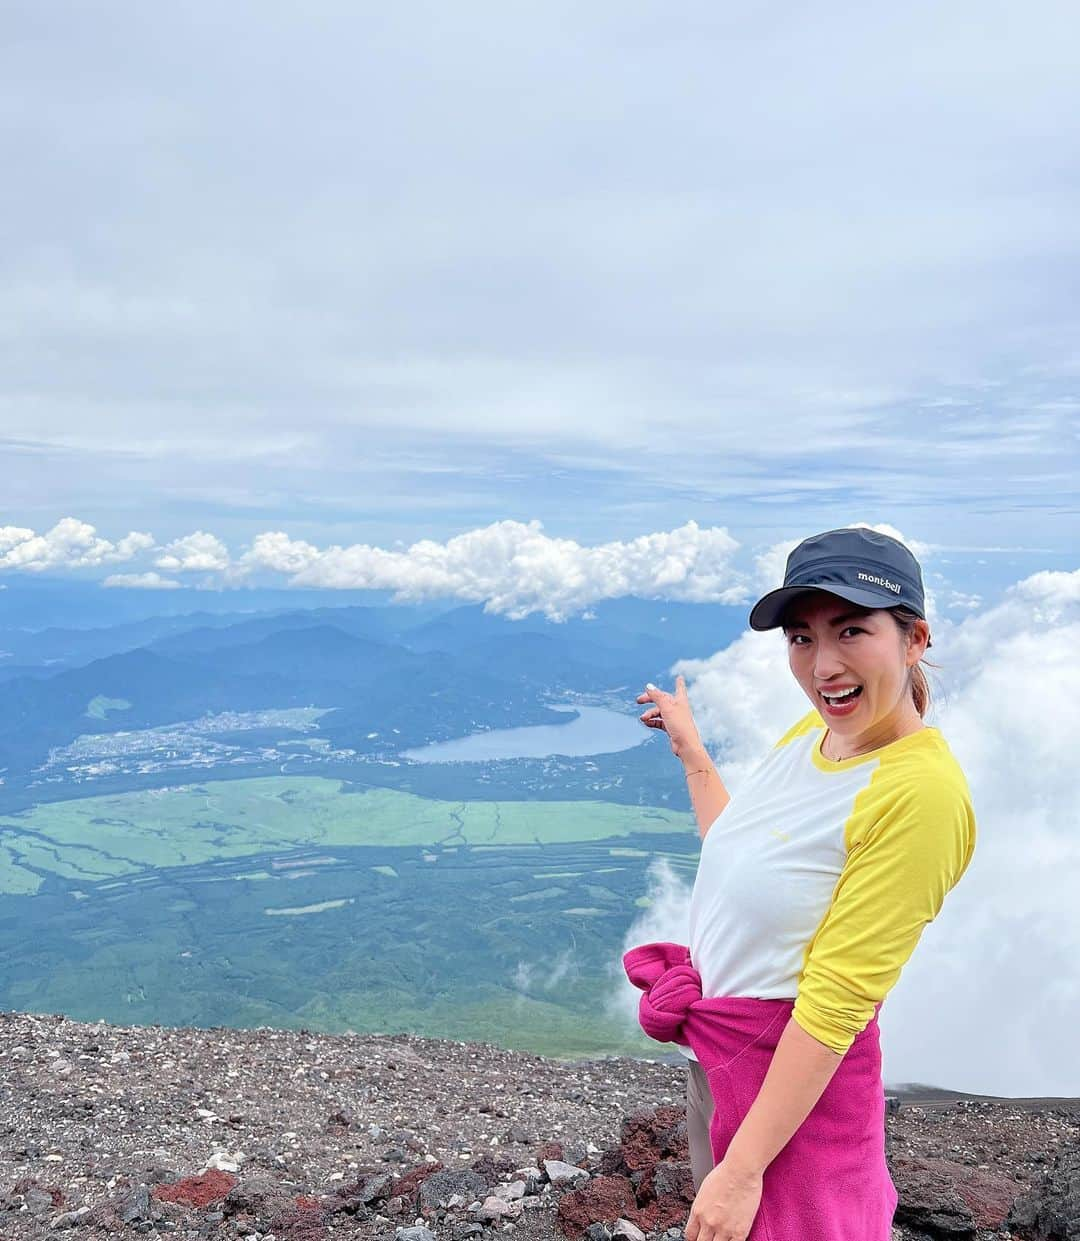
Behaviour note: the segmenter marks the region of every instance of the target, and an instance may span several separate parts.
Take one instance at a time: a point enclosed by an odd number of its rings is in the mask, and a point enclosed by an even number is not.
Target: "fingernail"
[[[649,682],[648,682],[646,687],[649,689],[655,689],[657,688],[653,683]]]

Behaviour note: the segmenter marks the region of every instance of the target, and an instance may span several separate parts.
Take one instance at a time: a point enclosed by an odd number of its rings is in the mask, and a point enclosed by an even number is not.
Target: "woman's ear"
[[[924,654],[929,642],[929,624],[924,620],[920,618],[915,621],[909,635],[909,650],[914,649],[918,651],[916,662]]]

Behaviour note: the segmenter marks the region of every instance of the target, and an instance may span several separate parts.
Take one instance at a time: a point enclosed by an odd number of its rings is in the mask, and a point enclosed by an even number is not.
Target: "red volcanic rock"
[[[270,1230],[274,1235],[287,1241],[323,1241],[327,1234],[325,1223],[325,1214],[317,1200],[307,1195],[300,1195],[295,1197],[292,1204],[274,1214],[270,1222]]]
[[[684,1160],[689,1157],[685,1118],[685,1108],[662,1104],[654,1109],[636,1113],[622,1121],[619,1149],[626,1167],[632,1172],[652,1167],[660,1158],[669,1157]]]
[[[671,1227],[683,1228],[687,1220],[690,1208],[696,1196],[692,1168],[688,1161],[665,1160],[659,1162],[643,1174],[637,1188],[637,1198],[640,1205],[637,1217],[632,1220],[645,1232],[659,1232]]]
[[[201,1174],[184,1178],[172,1183],[155,1185],[152,1190],[152,1196],[163,1201],[182,1202],[199,1208],[223,1199],[236,1183],[236,1177],[229,1173],[216,1169],[211,1169]]]
[[[54,1208],[62,1206],[64,1202],[64,1195],[61,1189],[56,1186],[42,1185],[34,1176],[25,1176],[17,1179],[10,1191],[12,1195],[24,1195],[31,1189],[37,1189],[50,1195]]]
[[[520,1166],[520,1161],[505,1151],[494,1153],[485,1150],[470,1161],[469,1168],[490,1184],[499,1180],[504,1173],[511,1172]]]
[[[1003,1227],[1011,1207],[1022,1187],[1011,1177],[940,1158],[917,1158],[895,1157],[890,1160],[890,1171],[898,1192],[896,1222],[939,1231],[987,1230],[995,1231]]]
[[[1010,1209],[1018,1194],[1020,1187],[1014,1178],[943,1160],[954,1179],[956,1191],[969,1207],[979,1229],[996,1231],[1003,1227]]]
[[[443,1169],[444,1165],[437,1161],[429,1164],[417,1164],[407,1172],[395,1179],[386,1191],[386,1198],[403,1197],[411,1201],[415,1198],[420,1183],[435,1172]]]
[[[590,1224],[597,1222],[612,1223],[621,1216],[637,1223],[637,1207],[632,1186],[626,1178],[617,1176],[597,1176],[581,1189],[566,1193],[559,1200],[557,1210],[557,1223],[563,1234],[579,1239]]]
[[[620,1144],[605,1151],[600,1159],[601,1171],[587,1186],[563,1195],[558,1204],[558,1225],[567,1235],[578,1238],[591,1223],[612,1223],[621,1216],[648,1233],[660,1232],[669,1227],[683,1228],[696,1195],[686,1136],[684,1108],[662,1105],[650,1110],[638,1112],[622,1121]]]

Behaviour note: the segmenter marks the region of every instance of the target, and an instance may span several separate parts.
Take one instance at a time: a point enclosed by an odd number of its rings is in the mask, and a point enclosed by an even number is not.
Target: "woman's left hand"
[[[742,1170],[721,1160],[704,1178],[692,1205],[688,1222],[684,1232],[686,1241],[746,1241],[758,1211],[763,1187],[763,1174]]]

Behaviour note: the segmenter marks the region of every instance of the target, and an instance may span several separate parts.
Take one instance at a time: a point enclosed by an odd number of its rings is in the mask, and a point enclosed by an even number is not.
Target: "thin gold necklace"
[[[845,761],[841,758],[834,758],[831,756],[826,754],[825,756],[828,761],[834,762]],[[831,741],[832,737],[831,731],[827,730],[825,740]],[[824,753],[824,743],[822,749]]]
[[[863,751],[857,750],[851,755],[847,755],[835,758],[825,755],[828,761],[835,762],[845,761],[849,758],[857,756],[862,752],[867,752],[864,747]],[[825,740],[831,741],[833,735],[829,729],[827,731]],[[875,749],[880,747],[872,746],[871,750]],[[824,742],[822,751],[824,754]]]
[[[848,755],[838,758],[832,758],[824,753],[824,742],[832,739],[833,735],[828,727],[822,741],[821,753],[828,761],[835,762],[845,761],[849,758],[859,756],[860,753],[868,753],[880,748],[885,744],[892,744],[891,742],[880,745],[871,746],[868,751],[865,747],[861,750],[856,750],[852,755]],[[902,734],[903,737],[911,734]],[[926,727],[924,723],[921,727]],[[898,740],[901,738],[897,738],[893,740]]]

